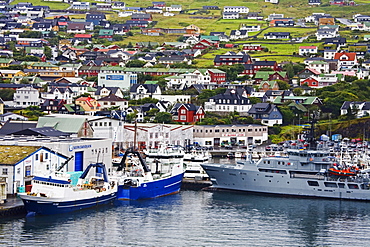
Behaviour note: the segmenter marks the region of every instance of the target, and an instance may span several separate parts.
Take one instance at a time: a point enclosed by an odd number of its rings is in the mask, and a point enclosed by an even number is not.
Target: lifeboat
[[[329,168],[328,171],[330,175],[341,176],[346,177],[355,176],[358,170],[357,169],[355,170],[349,168],[345,169],[339,169],[333,168]]]

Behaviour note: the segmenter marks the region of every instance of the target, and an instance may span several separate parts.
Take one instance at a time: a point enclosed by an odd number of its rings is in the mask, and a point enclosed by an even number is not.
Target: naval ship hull
[[[321,174],[295,174],[291,171],[282,169],[277,170],[261,169],[263,170],[241,168],[234,165],[212,164],[202,164],[203,168],[209,176],[212,183],[212,188],[216,189],[229,190],[278,195],[305,197],[327,198],[349,200],[370,200],[370,189],[367,180],[352,178],[334,178],[325,176]]]

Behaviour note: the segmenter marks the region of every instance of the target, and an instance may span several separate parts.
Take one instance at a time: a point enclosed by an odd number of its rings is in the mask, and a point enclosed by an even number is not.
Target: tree
[[[39,62],[40,60],[40,58],[34,56],[28,55],[26,56],[20,56],[14,57],[15,60],[22,61],[32,61]]]
[[[305,69],[305,65],[300,63],[295,63],[294,65],[293,63],[293,67],[294,73],[295,75],[304,70]]]
[[[123,39],[122,35],[119,35],[115,34],[115,36],[114,34],[112,38],[113,40],[114,41],[122,41]]]
[[[352,82],[357,80],[359,79],[355,76],[345,75],[345,81],[348,82]]]
[[[254,97],[249,97],[251,105],[252,104],[253,105],[257,103],[262,103],[262,100],[260,98]]]
[[[295,116],[294,112],[288,107],[290,106],[284,105],[278,107],[283,116],[283,122],[286,126],[287,125],[291,124],[293,119]]]
[[[233,81],[238,80],[238,75],[244,71],[244,65],[240,64],[233,64],[235,65],[228,66],[224,65],[219,67],[219,69],[225,71],[226,75],[226,80],[229,81]]]
[[[170,113],[166,112],[158,112],[160,113],[156,114],[154,121],[157,123],[163,123],[167,124],[172,123],[172,115]]]
[[[279,89],[282,90],[286,90],[290,89],[290,85],[286,82],[281,80],[277,80],[278,86],[279,84]]]
[[[293,94],[297,96],[301,96],[303,93],[303,89],[299,88],[294,88],[293,90]]]
[[[147,113],[147,116],[155,116],[159,111],[159,109],[157,108],[153,108],[151,109],[145,113]]]
[[[13,98],[15,91],[14,89],[3,89],[1,90],[0,91],[0,98],[5,101],[12,101],[13,99]]]
[[[19,34],[20,39],[21,38],[40,38],[42,37],[42,33],[37,31],[25,31]]]
[[[126,67],[133,68],[131,67],[135,67],[142,68],[146,63],[145,61],[137,60],[132,60],[128,62],[127,61]]]
[[[252,124],[254,123],[254,119],[250,116],[246,116],[248,117],[241,117],[237,120],[242,124]]]
[[[44,49],[44,53],[47,59],[50,60],[52,57],[52,51],[50,47],[49,46],[45,46]]]
[[[130,123],[134,121],[136,118],[137,112],[135,109],[135,112],[127,114],[126,117],[126,122]]]
[[[263,67],[258,70],[260,71],[275,71],[271,68],[267,67]]]
[[[15,113],[28,117],[30,121],[36,121],[41,116],[45,115],[47,114],[41,111],[39,106],[30,106],[22,110],[14,111]]]
[[[289,78],[293,78],[295,74],[294,70],[293,65],[292,63],[288,63],[283,66],[283,70],[286,71]]]

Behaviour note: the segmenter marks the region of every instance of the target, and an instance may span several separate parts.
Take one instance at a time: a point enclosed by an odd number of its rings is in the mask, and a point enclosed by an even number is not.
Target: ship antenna
[[[305,139],[308,143],[309,145],[309,149],[314,150],[317,148],[317,145],[315,137],[315,124],[317,121],[315,117],[315,114],[313,114],[312,119],[313,120],[306,122],[311,125],[310,126],[309,128],[305,128],[306,131],[304,135]]]

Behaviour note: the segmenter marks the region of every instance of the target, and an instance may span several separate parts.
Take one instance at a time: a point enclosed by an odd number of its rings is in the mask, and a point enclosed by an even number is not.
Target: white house
[[[65,100],[67,104],[72,104],[73,102],[73,98],[79,95],[77,94],[75,94],[70,87],[55,87],[50,90],[50,91],[41,93],[41,98],[44,99],[61,99]]]
[[[238,29],[241,30],[246,30],[248,32],[257,32],[261,30],[259,29],[261,29],[259,25],[246,26],[245,24],[242,24],[240,28]]]
[[[16,91],[14,94],[13,98],[14,104],[13,106],[16,107],[26,108],[30,106],[39,106],[41,101],[40,100],[39,96],[39,92],[38,90],[31,87],[21,87],[23,88],[16,89]]]
[[[134,84],[130,89],[130,98],[134,100],[136,100],[146,98],[151,98],[156,96],[161,95],[161,90],[158,84]]]
[[[107,96],[99,99],[98,98],[98,103],[100,104],[102,109],[112,108],[113,107],[117,107],[119,111],[120,110],[124,110],[128,108],[128,100],[122,98],[115,95],[116,94],[111,94]]]
[[[71,9],[80,10],[90,10],[90,3],[88,2],[73,2],[71,6]]]
[[[268,130],[267,126],[258,125],[252,124],[247,125],[194,125],[194,142],[198,143],[202,146],[216,146],[233,144],[237,144],[241,146],[251,144],[260,144],[268,140]]]
[[[238,19],[240,18],[240,14],[237,12],[223,12],[223,19]]]
[[[234,12],[242,14],[247,14],[249,12],[249,8],[244,6],[224,6],[223,12]]]
[[[185,89],[189,87],[194,84],[208,84],[211,82],[211,78],[208,72],[208,71],[204,74],[199,71],[200,70],[196,70],[192,73],[188,73],[182,74],[175,76],[170,76],[165,78],[167,81],[167,87],[168,89],[181,90]]]
[[[280,19],[284,18],[284,14],[280,14],[272,13],[274,14],[270,14],[267,19],[269,21],[276,19]]]
[[[347,68],[351,68],[358,64],[358,62],[357,58],[356,53],[352,52],[339,52],[334,55],[334,59],[338,59],[338,65],[341,69],[341,67]]]
[[[299,55],[304,56],[306,56],[312,54],[317,54],[318,50],[318,47],[316,46],[300,46],[299,49]]]
[[[273,3],[274,4],[278,4],[279,2],[279,0],[265,0],[265,2]]]
[[[228,89],[225,93],[214,96],[209,99],[207,103],[206,101],[204,105],[204,110],[209,112],[228,113],[233,111],[237,111],[239,113],[244,116],[248,115],[248,111],[250,110],[252,106],[249,99],[241,94],[238,93],[237,90],[233,89]]]
[[[140,148],[151,148],[158,147],[160,143],[185,146],[185,143],[193,143],[193,125],[189,125],[153,124],[149,124],[139,123],[135,129],[134,124],[124,124],[122,130],[123,128],[123,136],[125,140],[124,145],[125,148],[133,146],[133,142],[136,128],[136,138]]]
[[[316,34],[317,40],[320,40],[328,38],[334,38],[338,36],[338,34],[336,30],[337,29],[323,28],[325,29],[321,29],[317,30]]]
[[[166,7],[166,11],[171,12],[181,12],[182,10],[182,6],[180,5],[171,5],[170,7]]]
[[[333,50],[325,49],[324,52],[324,58],[330,60],[334,59],[335,53],[337,53],[337,50]]]
[[[153,98],[158,99],[160,101],[170,102],[173,106],[176,103],[187,103],[191,102],[191,95],[165,95],[161,94],[163,95],[153,95]]]
[[[359,118],[367,116],[370,116],[370,102],[363,102],[345,101],[342,106],[341,109],[341,115],[346,115],[348,112],[350,107],[352,111],[352,113],[356,114],[356,117]]]
[[[313,69],[322,73],[329,73],[329,63],[328,63],[324,61],[314,61],[308,64],[308,68]]]

